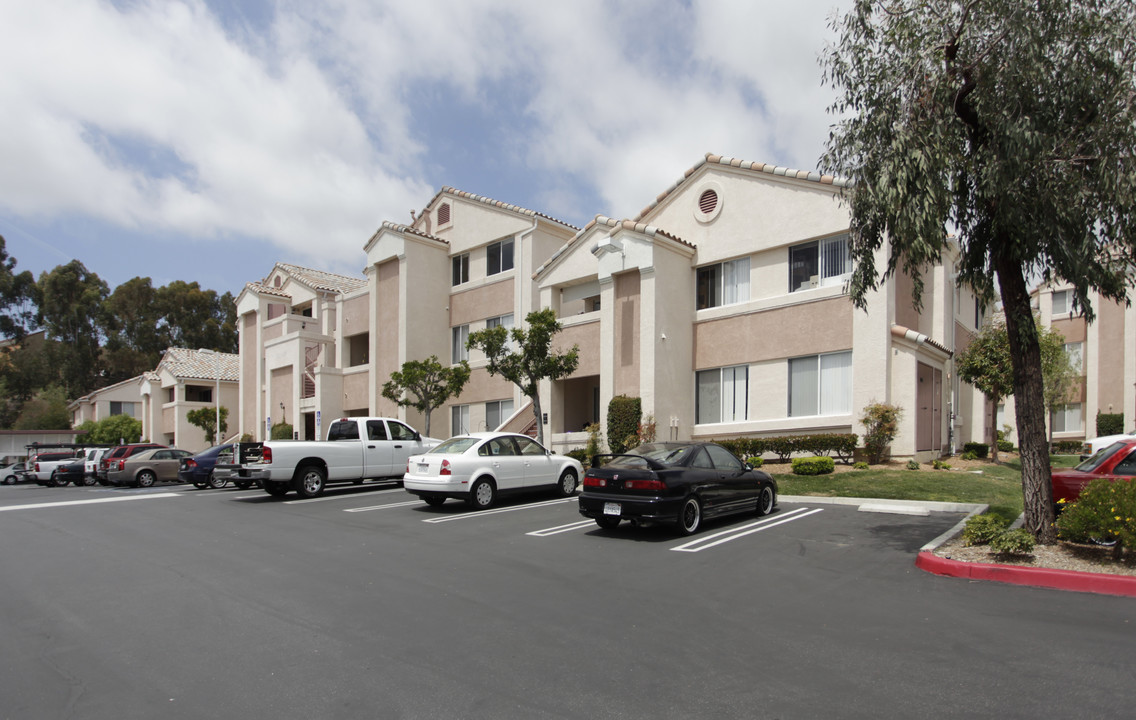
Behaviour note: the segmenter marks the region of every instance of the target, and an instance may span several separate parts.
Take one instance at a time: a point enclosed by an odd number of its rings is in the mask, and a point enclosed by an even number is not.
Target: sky
[[[39,274],[76,258],[113,288],[134,277],[150,277],[156,287],[178,279],[235,295],[283,261],[361,278],[365,243],[384,221],[408,223],[444,185],[534,210],[582,228],[597,214],[632,218],[708,152],[806,170],[818,169],[833,118],[826,112],[836,96],[823,82],[818,59],[834,35],[828,25],[834,11],[848,11],[852,0],[573,0],[561,4],[522,0],[0,0],[0,230],[17,270]]]

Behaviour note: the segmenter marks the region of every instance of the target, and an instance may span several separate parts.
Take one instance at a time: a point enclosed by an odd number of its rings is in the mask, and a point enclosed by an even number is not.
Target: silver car
[[[181,458],[192,457],[192,452],[170,448],[158,448],[137,453],[128,458],[117,460],[112,460],[107,472],[107,481],[114,485],[131,485],[139,487],[150,487],[159,482],[178,482],[178,472]]]

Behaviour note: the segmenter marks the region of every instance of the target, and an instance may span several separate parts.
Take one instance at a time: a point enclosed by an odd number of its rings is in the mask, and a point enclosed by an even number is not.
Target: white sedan
[[[484,509],[493,505],[499,495],[545,489],[555,490],[562,498],[575,494],[582,472],[582,465],[573,458],[552,453],[528,436],[510,433],[482,432],[453,437],[424,454],[410,457],[403,481],[404,488],[432,506],[439,506],[448,498],[463,499],[475,509]]]

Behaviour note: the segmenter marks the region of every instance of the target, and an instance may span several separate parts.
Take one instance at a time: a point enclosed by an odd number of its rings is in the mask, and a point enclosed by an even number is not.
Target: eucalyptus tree
[[[1000,289],[1010,346],[1027,528],[1043,543],[1055,542],[1038,333],[1033,319],[1027,278],[1072,283],[1078,307],[1090,322],[1094,319],[1091,292],[1111,301],[1126,301],[1126,288],[1136,274],[1136,70],[1136,2],[1116,0],[857,0],[853,9],[832,21],[839,38],[822,56],[826,79],[839,93],[831,111],[837,116],[822,163],[825,170],[849,179],[844,198],[851,213],[852,301],[864,308],[868,292],[899,271],[913,277],[915,306],[921,306],[922,271],[946,255],[949,231],[958,237],[958,281],[971,287],[988,303]]]

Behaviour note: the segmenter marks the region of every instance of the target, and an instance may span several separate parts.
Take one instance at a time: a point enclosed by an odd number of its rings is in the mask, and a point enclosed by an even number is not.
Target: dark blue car
[[[183,458],[180,463],[178,474],[179,482],[190,483],[199,488],[222,488],[228,483],[227,479],[214,479],[213,470],[218,461],[219,456],[224,458],[223,462],[232,463],[232,444],[226,444],[215,446],[189,458]],[[251,481],[234,483],[239,488],[246,489],[251,485]]]

